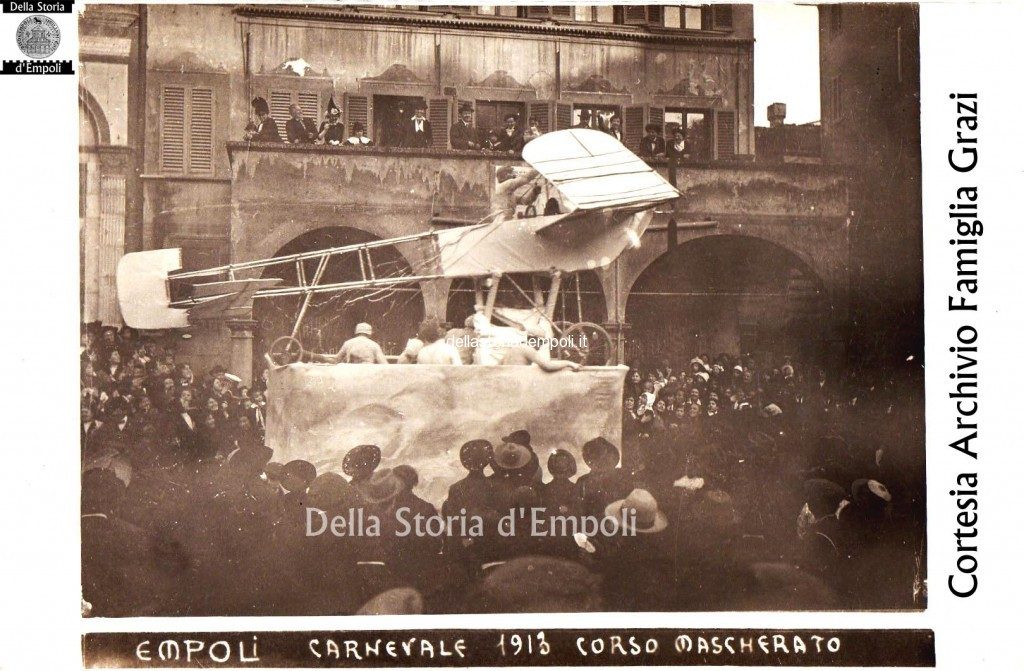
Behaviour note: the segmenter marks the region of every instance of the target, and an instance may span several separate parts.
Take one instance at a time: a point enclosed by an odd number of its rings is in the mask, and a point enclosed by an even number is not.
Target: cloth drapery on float
[[[466,441],[482,437],[497,445],[503,436],[520,429],[528,430],[543,467],[551,451],[559,447],[573,453],[584,471],[581,453],[583,442],[601,436],[618,446],[621,442],[621,399],[627,367],[595,367],[576,372],[547,373],[535,366],[461,366],[352,364],[335,366],[294,364],[271,371],[268,387],[267,445],[274,450],[273,460],[283,463],[302,458],[314,464],[319,472],[340,472],[344,453],[359,444],[372,443],[382,448],[382,468],[407,463],[419,472],[418,495],[440,507],[451,484],[467,475],[459,460],[459,448]]]

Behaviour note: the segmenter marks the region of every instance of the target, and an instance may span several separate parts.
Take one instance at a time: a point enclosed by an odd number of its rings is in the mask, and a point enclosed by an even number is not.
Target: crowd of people
[[[245,129],[245,139],[262,142],[285,142],[293,144],[313,144],[368,147],[376,144],[368,135],[365,123],[353,122],[350,134],[346,134],[341,112],[332,96],[323,120],[318,126],[314,120],[306,116],[299,105],[291,104],[283,134],[265,98],[257,97],[252,100],[252,119]],[[524,125],[518,113],[505,114],[500,126],[489,128],[474,125],[474,107],[464,103],[458,110],[458,118],[448,130],[448,148],[459,151],[474,151],[492,154],[519,155],[526,144],[544,134],[539,119],[530,116]],[[671,167],[690,155],[684,127],[674,124],[666,131],[670,136],[666,142],[660,124],[647,124],[642,138],[633,149],[640,156],[648,159],[667,158]],[[425,148],[433,146],[433,128],[424,103],[413,105],[413,116],[398,121],[396,127],[389,129],[387,145],[401,148]],[[587,110],[582,110],[573,128],[596,129],[625,143],[621,117],[617,114],[606,118],[591,115]]]
[[[793,362],[762,370],[753,357],[700,355],[678,370],[668,362],[634,367],[627,378],[623,411],[623,446],[598,437],[581,446],[582,464],[568,451],[534,444],[527,429],[504,436],[465,436],[453,443],[464,469],[438,508],[416,494],[420,475],[407,464],[383,464],[380,446],[360,444],[346,453],[340,473],[320,470],[304,459],[277,464],[263,440],[267,406],[261,382],[249,389],[223,367],[195,372],[167,343],[140,337],[129,328],[82,335],[82,487],[83,609],[93,615],[305,614],[835,608],[902,608],[920,606],[923,501],[920,398],[913,375],[876,381],[844,379],[841,384],[820,371],[804,377]],[[552,515],[616,521],[622,534],[502,535],[496,531],[506,513],[527,518],[538,508]],[[482,536],[394,534],[399,508],[412,515],[482,519]],[[379,535],[308,533],[313,510],[360,525],[374,515],[384,524]]]

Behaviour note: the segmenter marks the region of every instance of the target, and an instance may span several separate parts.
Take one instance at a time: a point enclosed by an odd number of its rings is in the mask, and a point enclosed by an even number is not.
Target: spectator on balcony
[[[366,135],[364,124],[357,122],[353,124],[353,135],[349,137],[346,141],[347,144],[365,147],[374,146],[373,140]]]
[[[672,139],[666,148],[666,155],[669,164],[668,171],[669,182],[674,186],[676,185],[677,176],[676,172],[686,153],[686,146],[683,126],[675,126],[672,131]]]
[[[286,123],[286,135],[288,143],[305,144],[309,144],[314,142],[318,135],[315,123],[310,119],[304,116],[300,107],[296,104],[292,104],[289,108],[291,117]]]
[[[518,128],[517,117],[515,114],[508,114],[505,118],[505,126],[498,134],[498,145],[497,150],[511,154],[517,154],[521,152],[524,143],[522,131]]]
[[[462,105],[459,110],[460,119],[451,126],[449,135],[450,139],[450,145],[453,150],[479,150],[481,146],[478,130],[472,125],[473,115],[473,108],[469,105]]]
[[[543,132],[539,127],[539,121],[534,117],[530,117],[528,123],[528,128],[523,134],[523,143],[524,145],[543,134]]]
[[[424,105],[420,104],[416,106],[414,115],[405,125],[404,132],[402,133],[400,146],[410,148],[425,148],[430,146],[432,134],[431,123],[426,117],[426,109]]]
[[[638,155],[643,158],[655,158],[664,156],[666,151],[665,142],[660,134],[661,130],[658,124],[647,124],[645,127],[645,134],[641,139],[639,147]]]
[[[582,110],[580,114],[580,121],[572,128],[587,128],[587,129],[591,128],[592,120],[591,114],[589,110]]]
[[[609,127],[605,132],[613,137],[620,142],[623,142],[621,118],[617,115],[613,115],[609,123]]]
[[[247,140],[259,142],[283,142],[276,121],[271,117],[268,103],[264,97],[255,97],[252,102],[252,107],[255,119],[246,126],[245,136]]]
[[[341,112],[334,101],[332,97],[328,105],[327,114],[320,126],[318,136],[324,144],[338,146],[346,140],[345,127],[341,119]]]
[[[487,132],[487,136],[482,145],[482,149],[486,151],[493,152],[500,150],[500,142],[497,131],[492,129]]]

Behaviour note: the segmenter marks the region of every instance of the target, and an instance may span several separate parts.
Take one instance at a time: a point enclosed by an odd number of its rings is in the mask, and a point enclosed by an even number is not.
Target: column
[[[611,338],[615,355],[613,364],[624,364],[626,359],[625,352],[625,344],[626,336],[631,327],[631,325],[622,321],[616,322],[608,322],[601,325],[608,333]]]
[[[124,253],[125,209],[125,177],[113,175],[102,175],[100,179],[100,203],[98,264],[99,284],[98,307],[99,319],[105,324],[121,324],[121,318],[116,289],[116,271],[117,263]]]
[[[253,381],[253,341],[258,322],[251,319],[233,319],[226,322],[231,338],[230,371],[241,378],[244,385],[251,386]]]

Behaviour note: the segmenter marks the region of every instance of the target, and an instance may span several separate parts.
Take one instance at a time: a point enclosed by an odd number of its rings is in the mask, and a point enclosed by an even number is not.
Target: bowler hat
[[[461,446],[460,453],[460,461],[465,468],[470,471],[481,471],[491,462],[493,454],[493,446],[489,441],[482,439],[470,440]]]
[[[586,442],[583,446],[582,451],[583,460],[589,467],[593,469],[595,464],[605,464],[613,467],[618,464],[619,458],[619,453],[617,448],[605,438],[598,437]]]
[[[522,445],[529,448],[531,447],[531,434],[526,430],[516,430],[507,436],[503,437],[501,441]]]
[[[342,469],[345,474],[351,476],[374,470],[380,464],[381,458],[381,451],[379,447],[375,445],[364,444],[357,446],[349,451],[343,458]]]
[[[290,492],[300,491],[305,489],[313,482],[317,475],[315,466],[310,462],[303,460],[294,460],[287,463],[283,468],[281,481],[283,486]]]
[[[548,471],[555,477],[571,477],[577,473],[577,464],[574,456],[568,451],[561,449],[556,449],[550,455],[547,462]]]

